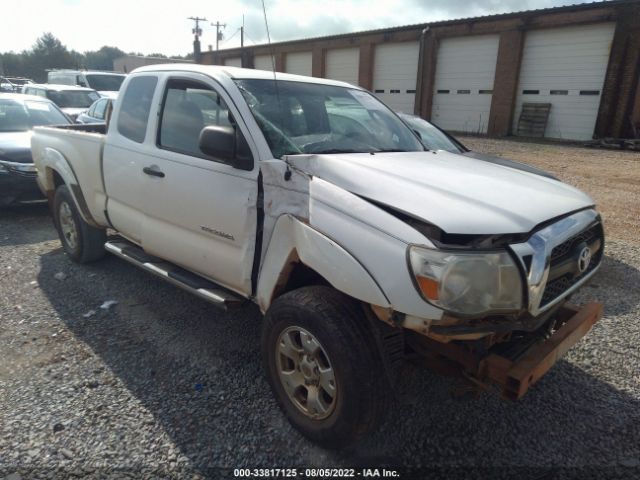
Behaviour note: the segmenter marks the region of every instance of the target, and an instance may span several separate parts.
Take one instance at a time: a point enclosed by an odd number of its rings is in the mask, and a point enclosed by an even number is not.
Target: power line
[[[255,45],[259,44],[256,42],[250,37],[246,34],[246,30],[244,33],[244,36]]]
[[[239,27],[233,34],[232,36],[225,39],[221,42],[224,44],[232,40],[237,34],[237,33],[241,31],[241,27]]]

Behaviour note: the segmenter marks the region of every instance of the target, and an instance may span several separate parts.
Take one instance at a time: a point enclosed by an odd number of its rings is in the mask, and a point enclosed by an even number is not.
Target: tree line
[[[116,47],[104,46],[96,51],[87,51],[83,53],[68,49],[52,34],[48,32],[38,38],[32,48],[18,53],[12,52],[0,53],[0,75],[14,77],[25,77],[30,78],[37,82],[45,82],[47,77],[46,70],[64,68],[98,70],[112,70],[114,59],[128,54]],[[190,59],[193,55],[167,57],[167,56],[159,53],[155,53],[148,56],[182,59]],[[130,52],[129,55],[143,55],[139,53]]]

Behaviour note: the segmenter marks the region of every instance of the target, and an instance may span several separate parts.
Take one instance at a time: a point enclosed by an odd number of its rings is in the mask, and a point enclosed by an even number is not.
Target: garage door
[[[254,58],[254,69],[261,70],[273,71],[273,65],[271,55],[256,55]]]
[[[224,64],[225,66],[242,67],[242,62],[241,57],[231,57],[233,58],[228,58],[224,60]]]
[[[387,44],[380,45],[375,47],[373,77],[373,87],[375,95],[392,109],[412,114],[414,110],[419,52],[419,42],[408,42],[407,43]]]
[[[349,83],[354,85],[358,85],[359,60],[359,48],[347,48],[343,49],[328,50],[326,54],[325,65],[325,77],[331,79],[337,80]]]
[[[545,132],[545,137],[582,140],[591,139],[594,131],[598,111],[615,27],[612,23],[534,31],[526,33],[521,66],[518,94],[516,100],[513,130],[516,134],[523,103],[549,103],[551,106]]]
[[[431,120],[443,129],[463,132],[486,133],[492,97],[499,38],[497,34],[478,36],[448,38],[441,40],[438,50],[435,78],[435,87]]]
[[[297,53],[287,53],[285,59],[285,72],[299,75],[312,76],[312,52],[299,52]]]

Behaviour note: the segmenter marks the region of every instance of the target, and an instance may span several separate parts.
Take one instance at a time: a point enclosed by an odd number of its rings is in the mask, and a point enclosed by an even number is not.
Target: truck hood
[[[362,154],[296,155],[285,158],[292,167],[332,183],[354,194],[433,224],[449,234],[493,234],[526,233],[541,223],[570,212],[594,205],[591,198],[579,190],[555,180],[528,172],[443,151],[413,152]]]
[[[0,133],[0,161],[4,161],[20,163],[33,163],[31,153],[31,145],[30,143],[33,131],[26,131],[22,132],[8,132]]]
[[[557,178],[548,172],[526,164],[518,162],[494,155],[471,151],[460,153],[465,156],[480,160],[505,166],[516,169],[525,171],[557,180]]]

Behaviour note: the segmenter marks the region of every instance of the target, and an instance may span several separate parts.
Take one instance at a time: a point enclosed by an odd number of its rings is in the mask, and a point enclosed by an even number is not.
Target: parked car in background
[[[120,73],[100,71],[78,70],[53,70],[48,72],[47,82],[53,84],[79,86],[96,90],[101,96],[105,96],[109,92],[113,93],[119,90],[126,75]]]
[[[87,111],[82,113],[77,117],[76,122],[83,124],[102,124],[106,123],[108,112],[113,109],[113,104],[118,95],[110,92],[108,96],[100,98],[93,103]]]
[[[25,85],[31,84],[35,83],[32,79],[24,77],[6,77],[14,86],[14,92],[17,93],[22,93]]]
[[[472,151],[465,147],[461,142],[451,135],[428,121],[417,116],[398,112],[398,116],[411,128],[417,133],[423,145],[430,150],[441,150],[462,155],[484,161],[532,173],[540,175],[548,178],[557,179],[555,176],[543,170],[522,163],[507,159],[494,155],[481,153]]]
[[[23,93],[30,95],[34,95],[49,99],[64,111],[74,122],[78,115],[87,110],[100,96],[96,91],[89,88],[65,85],[41,84],[30,84],[24,88]]]
[[[5,205],[40,200],[45,200],[36,183],[36,171],[31,154],[31,143],[32,130],[34,126],[50,125],[67,125],[73,122],[52,102],[43,98],[13,93],[0,93],[0,205]]]
[[[15,91],[15,87],[12,82],[11,82],[5,77],[0,77],[0,92],[3,92],[12,93]]]

